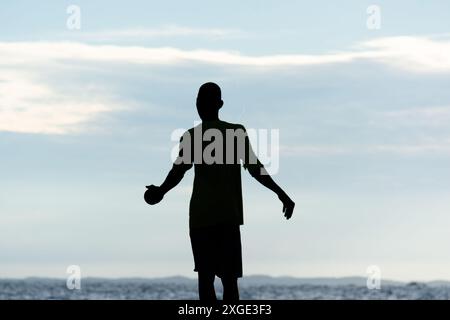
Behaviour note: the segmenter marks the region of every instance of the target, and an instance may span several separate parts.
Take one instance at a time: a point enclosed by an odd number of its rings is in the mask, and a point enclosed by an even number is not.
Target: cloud
[[[206,50],[202,49],[194,50],[185,50],[167,47],[155,48],[132,46],[100,45],[96,45],[74,42],[2,42],[0,46],[0,64],[10,64],[20,65],[24,63],[43,63],[60,60],[105,62],[109,63],[152,64],[165,64],[188,63],[194,62],[211,64],[262,67],[301,66],[332,63],[351,62],[356,56],[361,57],[367,55],[366,53],[340,53],[328,55],[284,55],[250,56],[243,55],[237,52]]]
[[[32,42],[0,42],[0,131],[59,134],[82,130],[86,124],[102,114],[117,110],[119,103],[104,93],[91,88],[84,94],[78,94],[87,90],[86,85],[75,78],[70,79],[64,76],[68,70],[81,70],[88,64],[120,65],[176,66],[182,64],[200,63],[205,65],[246,67],[277,72],[280,67],[296,67],[341,64],[364,60],[384,64],[410,72],[433,73],[450,72],[450,42],[447,37],[439,38],[409,36],[380,38],[358,44],[346,51],[312,55],[296,54],[247,55],[234,51],[199,49],[193,50],[165,47],[152,47],[117,45],[97,45],[79,42],[38,41]],[[128,33],[136,35],[140,33],[173,35],[177,34],[188,35],[221,35],[227,32],[219,30],[205,30],[176,27],[158,30],[125,30],[123,36]],[[389,114],[390,118],[423,118],[441,121],[443,114],[448,120],[448,113],[443,109],[424,111],[413,110],[408,114]],[[59,81],[53,77],[63,78],[66,84],[79,90],[63,89],[54,84]],[[330,152],[312,148],[297,152],[315,153]],[[345,152],[338,148],[332,150],[335,154]],[[127,69],[122,68],[125,75]],[[44,80],[42,73],[48,78]]]
[[[425,37],[403,36],[388,37],[371,40],[363,43],[361,47],[366,50],[373,50],[374,53],[378,53],[376,57],[377,61],[398,67],[409,71],[422,72],[450,72],[450,41],[447,37]]]
[[[154,38],[181,37],[200,37],[216,39],[231,38],[241,37],[244,34],[240,31],[235,29],[205,28],[197,28],[173,25],[166,26],[155,28],[137,28],[114,30],[106,30],[94,32],[89,32],[71,33],[76,37],[83,40],[102,41],[114,41],[143,39]]]
[[[414,72],[450,72],[450,40],[433,40],[427,37],[393,37],[381,38],[365,42],[354,46],[352,50],[325,54],[308,55],[302,54],[278,54],[255,56],[245,55],[235,51],[207,50],[208,49],[189,50],[167,47],[154,48],[138,46],[96,45],[77,42],[0,42],[0,61],[16,64],[31,62],[42,62],[56,60],[74,60],[139,64],[171,64],[196,62],[209,64],[272,68],[281,67],[309,66],[329,64],[348,63],[363,59],[386,64]]]
[[[91,120],[101,113],[113,110],[120,109],[114,103],[94,94],[90,95],[78,95],[74,92],[59,92],[53,87],[42,83],[29,74],[17,72],[0,72],[0,131],[28,133],[63,134],[78,131],[82,128],[84,124]]]

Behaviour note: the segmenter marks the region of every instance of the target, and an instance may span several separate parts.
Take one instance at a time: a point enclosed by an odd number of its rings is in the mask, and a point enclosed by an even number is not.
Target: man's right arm
[[[184,176],[185,172],[192,168],[193,164],[190,155],[186,158],[183,157],[184,151],[187,148],[191,148],[191,140],[187,135],[190,133],[186,132],[180,140],[178,156],[169,172],[164,181],[160,186],[155,186],[153,185],[149,186],[145,186],[152,189],[158,199],[162,199],[165,194],[172,189],[181,182]],[[187,150],[189,155],[191,154],[190,150]]]
[[[185,172],[189,170],[192,166],[192,164],[190,165],[184,165],[174,164],[172,168],[169,172],[166,178],[159,188],[162,193],[165,194],[181,182],[184,176]]]

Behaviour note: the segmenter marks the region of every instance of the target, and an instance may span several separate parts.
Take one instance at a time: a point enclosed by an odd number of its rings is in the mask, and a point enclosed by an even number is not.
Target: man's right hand
[[[161,189],[161,187],[153,185],[149,185],[151,186],[146,186],[147,189],[144,195],[144,198],[147,203],[151,205],[157,204],[158,203],[162,200],[164,196],[164,192]]]
[[[279,196],[280,201],[283,203],[283,212],[286,219],[290,219],[293,213],[294,207],[295,207],[295,203],[291,200],[287,194],[283,192]]]

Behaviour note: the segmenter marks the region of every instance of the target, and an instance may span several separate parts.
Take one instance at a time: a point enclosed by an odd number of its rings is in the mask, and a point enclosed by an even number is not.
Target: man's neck
[[[220,120],[218,116],[214,116],[216,117],[210,117],[202,119],[203,122],[212,121],[218,121]]]

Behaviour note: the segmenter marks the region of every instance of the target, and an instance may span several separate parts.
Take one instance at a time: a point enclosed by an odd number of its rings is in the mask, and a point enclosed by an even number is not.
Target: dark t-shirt
[[[195,172],[193,191],[190,202],[189,215],[189,227],[200,227],[225,224],[243,225],[243,209],[241,175],[241,161],[245,169],[251,166],[262,167],[251,148],[246,130],[242,125],[217,120],[203,122],[199,125],[187,131],[183,136],[180,142],[180,154],[175,164],[191,167],[193,163]]]

